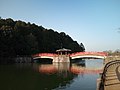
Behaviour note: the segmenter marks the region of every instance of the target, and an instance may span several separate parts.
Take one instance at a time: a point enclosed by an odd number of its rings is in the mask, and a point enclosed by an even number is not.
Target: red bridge
[[[96,58],[105,59],[107,55],[107,53],[103,52],[76,52],[78,53],[74,53],[70,54],[71,59],[82,58]]]
[[[107,53],[103,52],[75,52],[77,53],[65,54],[64,53],[64,57],[66,54],[66,58],[67,56],[70,57],[70,59],[83,58],[96,58],[105,59],[107,57]],[[41,58],[45,58],[54,59],[55,57],[59,57],[61,54],[45,53],[41,53],[33,55],[33,59]]]

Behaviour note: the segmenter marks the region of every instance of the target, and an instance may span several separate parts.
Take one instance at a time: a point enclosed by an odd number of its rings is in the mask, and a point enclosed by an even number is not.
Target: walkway
[[[102,76],[101,80],[102,78],[101,82],[101,86],[99,90],[120,90],[120,60],[116,60],[118,61],[114,61],[110,62],[107,64],[106,65],[103,72]]]

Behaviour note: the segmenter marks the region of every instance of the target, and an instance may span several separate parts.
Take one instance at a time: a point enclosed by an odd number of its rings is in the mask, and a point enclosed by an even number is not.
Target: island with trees
[[[73,50],[71,51],[74,52],[80,52],[85,51],[85,48],[83,44],[82,43],[78,44],[78,42],[73,40],[70,36],[63,32],[58,32],[51,29],[47,29],[41,26],[39,26],[33,23],[21,21],[22,20],[14,21],[14,20],[10,18],[4,19],[0,18],[0,57],[4,58],[5,57],[9,58],[13,57],[22,56],[30,56],[37,53],[45,53],[43,52],[50,53],[55,53],[56,50],[61,48],[61,47],[69,49]]]

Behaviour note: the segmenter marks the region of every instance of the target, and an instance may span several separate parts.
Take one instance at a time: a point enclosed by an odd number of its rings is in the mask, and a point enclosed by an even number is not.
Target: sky
[[[52,29],[59,32],[64,32],[67,34],[79,43],[83,43],[86,49],[86,51],[100,51],[113,50],[120,49],[120,0],[0,0],[0,17],[5,19],[7,18],[11,18],[14,20],[22,20],[22,21],[34,23],[40,26],[42,26],[48,29]]]

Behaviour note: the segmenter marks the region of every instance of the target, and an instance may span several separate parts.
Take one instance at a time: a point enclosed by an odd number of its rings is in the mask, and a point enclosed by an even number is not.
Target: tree
[[[28,54],[29,53],[31,54],[29,55],[34,54],[39,52],[38,47],[38,41],[37,43],[36,38],[31,32],[30,34],[26,36],[26,39],[27,47],[29,50]]]
[[[11,56],[13,57],[19,55],[31,55],[36,53],[49,52],[55,53],[57,49],[61,48],[61,44],[62,44],[62,48],[65,48],[70,49],[74,52],[84,51],[85,49],[83,44],[81,43],[80,45],[70,37],[70,36],[63,32],[58,33],[58,32],[51,29],[45,29],[44,27],[36,25],[35,23],[31,24],[29,21],[28,23],[18,20],[20,21],[14,21],[13,19],[9,18],[7,19],[0,19],[0,57],[5,56]]]
[[[85,48],[83,44],[84,43],[80,43],[80,47],[81,47],[84,52],[85,50]]]

